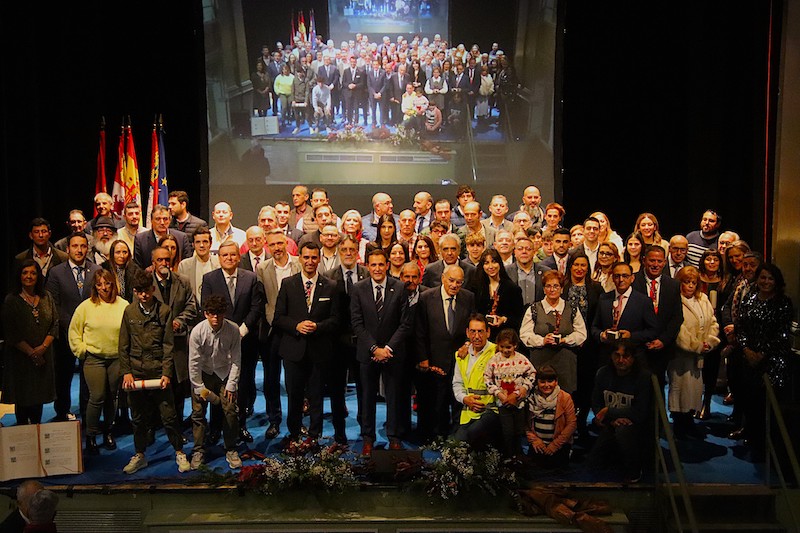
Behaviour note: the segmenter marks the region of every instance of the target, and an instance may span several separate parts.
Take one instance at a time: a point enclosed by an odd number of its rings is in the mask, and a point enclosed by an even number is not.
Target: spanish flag
[[[126,128],[126,154],[124,174],[125,204],[135,202],[141,206],[141,198],[138,167],[135,152],[132,132],[129,124]]]

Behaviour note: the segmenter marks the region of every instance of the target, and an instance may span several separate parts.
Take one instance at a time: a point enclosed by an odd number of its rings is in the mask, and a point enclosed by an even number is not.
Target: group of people
[[[474,118],[484,126],[494,107],[500,109],[500,99],[513,97],[518,87],[518,81],[512,64],[496,42],[488,52],[482,52],[476,43],[468,51],[463,44],[451,48],[437,33],[432,39],[415,35],[410,40],[400,35],[394,42],[386,35],[381,43],[370,42],[368,36],[358,33],[353,40],[342,42],[338,49],[330,39],[326,44],[319,35],[315,42],[296,41],[293,49],[285,48],[278,42],[273,50],[264,44],[251,76],[254,112],[265,117],[269,110],[279,118],[281,127],[292,128],[292,134],[298,134],[307,122],[311,134],[332,130],[337,126],[358,126],[360,113],[365,127],[390,127],[402,124],[421,133],[437,133],[446,125],[459,135]]]
[[[222,200],[214,206],[211,225],[189,213],[186,192],[171,191],[168,205],[153,208],[149,228],[142,227],[140,206],[128,203],[121,218],[112,212],[108,194],[95,196],[96,217],[88,221],[78,209],[69,212],[69,236],[53,244],[51,224],[41,217],[30,221],[31,246],[17,256],[15,286],[3,304],[6,350],[2,402],[15,404],[18,423],[41,423],[43,404],[54,402],[57,420],[74,419],[70,390],[77,359],[80,369],[80,416],[85,426],[87,454],[115,448],[113,424],[130,412],[136,453],[124,470],[131,474],[147,465],[146,450],[158,425],[165,428],[180,472],[198,468],[221,436],[230,468],[241,467],[237,446],[254,440],[248,429],[257,397],[256,370],[261,360],[269,440],[282,432],[281,380],[288,398],[283,449],[300,454],[321,445],[324,397],[330,397],[334,446],[348,446],[345,394],[349,383],[356,386],[362,455],[370,456],[378,438],[376,415],[380,396],[385,401],[387,448],[453,435],[478,447],[493,445],[514,461],[524,452],[539,466],[557,468],[568,464],[573,439],[599,435],[588,457],[598,468],[622,457],[625,479],[638,480],[651,432],[653,397],[651,373],[665,390],[676,438],[705,438],[700,421],[708,419],[723,360],[734,413],[732,439],[744,439],[758,457],[765,448],[763,373],[780,395],[787,389],[792,309],[781,272],[731,232],[723,232],[719,213],[703,212],[698,229],[663,239],[655,214],[643,212],[623,241],[604,212],[591,213],[578,226],[565,227],[565,208],[556,202],[543,205],[538,187],[527,187],[513,212],[503,194],[491,197],[485,212],[471,187],[459,185],[454,202],[419,191],[410,206],[396,214],[390,194],[375,193],[369,214],[352,209],[336,215],[326,189],[297,185],[288,199],[261,208],[256,223],[243,230],[234,226],[232,206]],[[183,451],[189,425],[194,438],[190,459]],[[191,415],[184,419],[185,399],[190,399]]]

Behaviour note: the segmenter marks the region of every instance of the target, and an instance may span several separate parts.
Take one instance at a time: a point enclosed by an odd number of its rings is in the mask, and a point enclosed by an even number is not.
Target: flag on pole
[[[302,11],[300,11],[298,21],[298,31],[300,34],[301,39],[304,44],[307,40],[307,35],[305,22],[304,15]]]
[[[125,201],[125,143],[126,131],[124,123],[121,129],[118,147],[118,154],[113,186],[112,190],[113,206],[113,212],[121,217],[124,209]]]
[[[125,191],[125,199],[124,203],[135,202],[141,205],[141,196],[138,167],[136,157],[132,133],[130,125],[126,125],[126,132],[125,169],[124,181]]]
[[[97,160],[97,170],[95,190],[95,195],[101,192],[107,192],[107,188],[105,166],[106,141],[105,136],[105,120],[103,116],[101,120],[99,146]],[[96,207],[94,208],[94,218],[98,215]]]
[[[167,206],[168,200],[168,193],[166,167],[166,161],[164,156],[163,127],[160,123],[157,126],[154,122],[151,142],[152,150],[152,159],[150,183],[145,222],[148,228],[153,209],[158,204]]]
[[[314,17],[314,12],[312,8],[310,11],[310,27],[309,38],[313,49],[316,50],[316,33]]]
[[[294,40],[297,35],[297,32],[295,22],[295,15],[293,11],[292,15],[291,24],[291,33],[290,38],[288,44],[288,49],[291,50],[294,45]]]

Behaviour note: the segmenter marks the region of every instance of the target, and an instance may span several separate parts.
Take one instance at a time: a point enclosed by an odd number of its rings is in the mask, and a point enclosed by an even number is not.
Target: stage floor
[[[751,461],[746,449],[741,443],[728,439],[727,434],[733,429],[727,421],[731,408],[722,404],[722,397],[714,396],[712,418],[704,423],[708,430],[706,441],[687,440],[678,442],[678,449],[687,481],[691,483],[709,483],[760,484],[764,482],[764,464]],[[69,486],[75,489],[102,486],[111,491],[116,486],[157,486],[173,483],[184,484],[198,472],[182,474],[177,471],[173,451],[166,438],[164,430],[156,432],[156,442],[146,450],[149,466],[130,476],[121,471],[134,453],[132,435],[117,432],[117,451],[108,451],[102,448],[99,456],[85,456],[85,473],[75,475],[47,477],[41,480],[44,484],[56,486]],[[613,473],[592,471],[586,467],[584,459],[594,439],[591,435],[575,442],[571,464],[565,471],[537,474],[535,480],[550,483],[563,483],[567,485],[621,483],[621,478]],[[286,430],[285,422],[277,439],[265,440],[264,434],[268,425],[264,412],[265,404],[263,395],[259,394],[255,408],[255,413],[248,421],[247,425],[255,440],[249,447],[239,446],[240,455],[251,449],[266,455],[280,453],[280,441]],[[347,420],[347,434],[353,459],[360,454],[362,443],[356,418],[357,409],[355,389],[350,387],[346,396],[349,413]],[[228,469],[222,445],[209,447],[206,453],[207,464],[212,468]],[[376,448],[387,447],[387,438],[382,426],[385,419],[385,404],[378,402],[378,437]],[[326,399],[322,445],[332,444],[333,429]],[[78,381],[77,376],[73,381],[73,412],[77,412]],[[16,422],[13,413],[7,413],[0,420],[5,427]],[[189,441],[184,450],[190,456],[192,444],[191,428],[184,432]],[[43,420],[48,421],[55,415],[51,404],[46,406]],[[0,488],[14,487],[18,482],[13,480],[0,484]],[[262,391],[261,366],[259,362],[257,386]],[[418,445],[412,442],[403,442],[408,449],[419,449]],[[282,388],[283,413],[286,414],[286,394]],[[652,484],[652,476],[645,475],[641,483]],[[187,400],[184,416],[189,416],[191,402]],[[430,460],[435,457],[434,452],[425,451],[424,456]],[[258,459],[244,459],[244,464],[256,464]],[[666,452],[667,444],[662,438],[660,444]]]

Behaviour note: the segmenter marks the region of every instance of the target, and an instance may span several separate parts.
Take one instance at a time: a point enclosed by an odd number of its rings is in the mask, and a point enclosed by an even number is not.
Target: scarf
[[[551,409],[555,411],[558,397],[561,391],[560,387],[556,385],[552,393],[547,396],[543,396],[537,387],[533,395],[530,408],[534,418],[541,418],[546,409]]]

